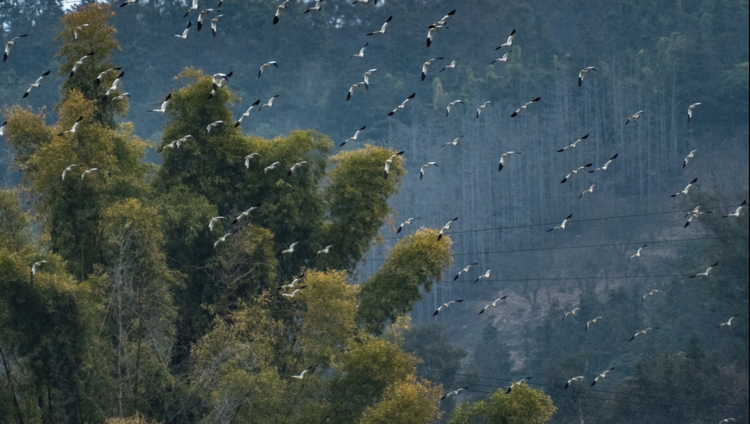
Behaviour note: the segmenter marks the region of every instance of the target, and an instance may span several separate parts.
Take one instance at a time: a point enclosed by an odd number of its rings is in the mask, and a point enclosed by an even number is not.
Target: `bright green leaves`
[[[447,236],[438,241],[438,230],[422,229],[399,241],[393,249],[390,256],[382,267],[363,285],[358,319],[371,332],[379,333],[388,320],[393,321],[398,316],[411,310],[414,303],[421,298],[420,289],[429,292],[433,284],[440,280],[442,271],[451,261],[450,247],[452,243]]]

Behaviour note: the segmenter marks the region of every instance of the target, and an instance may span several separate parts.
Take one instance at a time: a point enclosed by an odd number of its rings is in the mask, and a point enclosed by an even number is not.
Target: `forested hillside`
[[[0,142],[0,362],[0,422],[25,423],[500,423],[662,423],[749,422],[749,280],[748,211],[749,18],[747,1],[530,1],[505,3],[471,0],[288,1],[242,0],[193,4],[169,0],[108,3],[28,0],[0,2],[7,56],[0,67],[3,132]]]

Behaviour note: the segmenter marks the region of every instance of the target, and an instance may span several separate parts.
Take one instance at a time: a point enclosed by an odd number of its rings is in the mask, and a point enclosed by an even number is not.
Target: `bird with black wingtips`
[[[475,119],[478,118],[482,111],[483,110],[488,107],[488,105],[492,102],[490,101],[486,101],[481,105],[479,106],[476,112],[476,116]]]
[[[323,254],[327,254],[331,251],[329,250],[334,246],[332,243],[331,245],[327,245],[324,249],[320,250],[315,254],[317,255]]]
[[[272,97],[264,104],[260,106],[258,110],[260,111],[263,107],[269,107],[269,108],[273,106],[274,99],[280,96],[277,94]]]
[[[447,308],[450,304],[463,302],[463,299],[457,299],[459,300],[454,300],[444,303],[439,307],[437,309],[433,314],[433,316],[436,316],[442,309]]]
[[[596,184],[592,184],[588,189],[584,191],[579,195],[579,199],[583,197],[586,193],[593,193],[595,185]]]
[[[516,31],[517,30],[513,29],[506,41],[506,42],[494,49],[497,50],[498,50],[502,48],[503,47],[511,47],[513,42],[513,41]]]
[[[65,131],[57,135],[60,136],[61,136],[67,133],[71,133],[75,134],[76,130],[80,123],[83,119],[83,116],[80,116],[75,122],[71,128],[71,129]]]
[[[515,382],[512,382],[508,389],[507,389],[505,393],[508,394],[511,392],[514,387],[524,384],[533,377],[526,377],[522,379]]]
[[[261,203],[259,203],[255,205],[244,211],[239,215],[232,221],[232,225],[236,224],[243,218],[249,216],[249,214],[253,211],[258,209],[261,205]]]
[[[615,367],[612,367],[608,369],[599,374],[592,383],[591,386],[593,386],[601,379],[605,378],[607,373],[615,369]]]
[[[294,164],[293,165],[290,169],[287,174],[287,176],[291,176],[293,174],[299,169],[300,169],[302,165],[307,163],[307,161],[301,161]]]
[[[467,390],[470,388],[467,386],[455,390],[445,394],[440,398],[441,401],[456,395],[465,390]]]
[[[570,179],[573,175],[577,175],[580,171],[593,165],[593,163],[588,163],[577,168],[570,172],[561,182],[561,184],[564,183]]]
[[[282,3],[277,6],[273,20],[273,25],[275,25],[279,22],[282,10],[286,9],[287,7],[287,3],[291,0],[284,0]]]
[[[263,173],[264,174],[274,169],[279,165],[280,165],[280,161],[275,161],[277,162],[274,162],[268,166],[264,168]]]
[[[378,70],[376,69],[370,69],[363,74],[363,79],[364,85],[366,90],[369,90],[369,76],[374,72]]]
[[[557,229],[564,230],[567,223],[572,216],[572,214],[570,214],[564,219],[560,225],[556,226],[549,230],[547,231],[550,232]]]
[[[649,327],[645,329],[640,331],[639,331],[632,336],[628,341],[632,341],[637,337],[640,335],[645,335],[648,331],[652,330],[659,329],[659,327]]]
[[[723,326],[731,326],[732,324],[733,319],[739,316],[739,314],[734,314],[733,316],[728,319],[728,321],[720,323],[716,328],[719,328]]]
[[[185,39],[187,39],[188,34],[192,26],[192,21],[189,21],[188,25],[186,27],[181,34],[175,34],[174,36],[178,38]]]
[[[302,371],[299,375],[293,375],[289,378],[293,378],[300,379],[304,378],[305,374],[314,372],[315,366],[310,366]]]
[[[118,91],[119,89],[119,85],[121,81],[121,79],[124,75],[124,71],[122,71],[116,78],[106,92],[103,98],[102,97],[102,101],[105,101],[113,91]]]
[[[241,123],[243,119],[249,116],[250,112],[260,104],[260,99],[258,99],[243,113],[235,124],[234,127],[238,127]]]
[[[366,125],[365,125],[355,132],[355,134],[340,144],[340,147],[345,145],[347,142],[352,141],[356,141],[359,135],[366,127]]]
[[[365,50],[369,44],[369,42],[368,42],[360,49],[358,53],[356,53],[349,57],[349,59],[354,58],[363,58],[365,53]]]
[[[125,0],[121,5],[120,3],[120,7],[123,7],[129,4],[133,4],[138,3],[139,0]]]
[[[224,14],[221,14],[216,16],[210,20],[210,24],[212,31],[212,36],[215,37],[217,33],[218,23],[223,15]]]
[[[426,46],[429,48],[432,42],[435,33],[438,29],[443,28],[447,28],[445,27],[447,20],[455,14],[456,10],[454,9],[438,21],[428,27],[428,33],[427,37]]]
[[[317,0],[314,5],[303,12],[303,14],[306,14],[312,11],[321,11],[322,9],[322,4],[324,0]]]
[[[590,320],[586,323],[585,330],[586,332],[590,326],[594,323],[595,323],[600,319],[603,317],[599,316],[591,320]]]
[[[509,296],[507,295],[501,297],[496,299],[492,302],[484,307],[483,309],[479,311],[478,315],[480,315],[484,313],[485,311],[491,307],[496,307],[499,301],[506,299]]]
[[[420,219],[422,218],[416,217],[411,217],[407,219],[407,220],[400,224],[400,225],[396,232],[397,234],[401,232],[404,226],[412,224],[414,220]]]
[[[741,213],[742,210],[746,204],[746,200],[742,200],[744,201],[736,208],[735,212],[729,214],[722,217],[722,218],[739,217]],[[1,132],[0,134],[1,136]]]
[[[509,52],[507,52],[502,56],[493,60],[490,64],[493,64],[497,62],[507,62],[509,58]]]
[[[453,140],[442,145],[440,146],[443,147],[450,145],[453,146],[457,146],[460,139],[464,137],[465,136],[461,135],[457,137],[453,139]]]
[[[580,375],[567,380],[566,384],[564,387],[564,389],[566,389],[573,383],[577,381],[582,380],[585,378],[583,375]]]
[[[681,191],[677,193],[670,195],[670,197],[675,197],[681,195],[687,195],[689,191],[690,188],[697,182],[698,178],[696,177]]]
[[[121,70],[121,67],[116,67],[114,68],[110,68],[98,74],[98,75],[94,82],[95,85],[100,85],[101,82],[106,74],[113,71],[117,71]]]
[[[404,151],[400,151],[392,155],[385,161],[384,172],[384,179],[387,179],[388,175],[389,175],[390,165],[392,163],[393,159],[399,156],[403,155]]]
[[[631,256],[631,259],[638,258],[640,258],[642,251],[648,245],[643,245],[637,249],[636,253]]]
[[[703,104],[699,102],[698,103],[694,103],[690,105],[689,104],[687,115],[688,113],[688,123],[690,123],[692,119],[693,111],[697,106]]]
[[[34,83],[31,84],[22,97],[22,98],[26,98],[29,94],[33,88],[38,88],[40,84],[40,83],[44,78],[45,77],[50,74],[51,70],[48,70],[39,77],[37,79]]]
[[[568,312],[565,313],[563,318],[562,319],[563,322],[567,317],[571,315],[575,316],[578,311],[582,310],[582,308],[578,307],[577,307],[572,310]]]
[[[685,157],[685,158],[683,162],[683,168],[685,168],[689,161],[689,159],[693,158],[695,154],[697,151],[697,149],[693,150]]]
[[[391,21],[393,16],[390,16],[385,22],[379,30],[367,34],[365,35],[370,36],[378,34],[385,34],[388,26]]]
[[[420,180],[422,180],[424,173],[426,169],[432,166],[438,167],[438,164],[435,162],[429,162],[421,166],[420,173]]]
[[[626,125],[633,120],[640,119],[640,118],[644,113],[644,111],[638,111],[629,117],[625,124]]]
[[[717,266],[719,262],[715,262],[714,264],[707,268],[705,272],[695,274],[689,277],[689,278],[704,277],[708,277],[709,274],[711,270]]]
[[[479,281],[479,280],[484,278],[486,279],[490,279],[491,269],[488,269],[485,273],[477,277],[477,279],[473,282],[475,283]]]
[[[69,75],[69,79],[72,78],[81,65],[83,65],[84,61],[88,58],[94,55],[94,52],[91,52],[86,55],[82,57],[74,63],[74,65]]]
[[[449,230],[451,228],[451,224],[457,220],[459,218],[457,217],[456,217],[446,223],[441,229],[438,236],[437,240],[439,241],[443,236],[445,231]]]
[[[709,214],[712,212],[710,211],[701,211],[700,209],[701,205],[697,205],[693,210],[689,211],[687,215],[684,217],[689,217],[687,222],[684,224],[683,228],[687,227],[693,219],[698,219],[701,215],[705,214]]]
[[[595,67],[591,66],[589,66],[579,71],[578,78],[578,86],[580,87],[585,76],[586,75],[591,71],[596,71]]]
[[[266,69],[272,66],[277,67],[279,66],[275,60],[273,61],[269,61],[261,65],[260,70],[259,68],[258,78],[260,78],[260,77],[264,71]]]
[[[557,152],[562,152],[571,148],[575,148],[580,142],[588,138],[589,134],[586,134],[575,141],[569,145],[561,149],[557,150]]]
[[[430,59],[423,63],[421,71],[421,81],[424,81],[428,69],[431,64],[436,60],[441,60],[444,58],[442,57],[435,57]]]
[[[28,36],[28,34],[22,34],[22,35],[15,37],[10,40],[6,42],[4,52],[4,57],[3,61],[5,62],[7,60],[10,50],[11,46],[15,45],[17,40]]]
[[[501,156],[498,168],[498,171],[501,171],[503,169],[505,160],[510,156],[513,154],[521,154],[521,152],[511,151],[504,153]]]
[[[463,101],[461,100],[453,100],[455,101],[451,101],[447,106],[446,111],[446,117],[448,117],[452,107],[457,105],[459,104],[464,105]]]
[[[538,97],[526,103],[510,115],[510,117],[515,117],[522,111],[528,109],[529,106],[539,101],[541,97]]]
[[[199,31],[202,29],[203,23],[205,16],[212,12],[215,9],[205,9],[200,11],[197,20],[197,31]]]
[[[406,103],[407,103],[415,97],[416,93],[413,93],[392,111],[388,113],[388,116],[394,115],[398,110],[406,108],[405,107]]]
[[[619,153],[617,153],[609,159],[603,166],[589,171],[589,173],[593,173],[599,171],[605,171],[607,170],[609,165],[617,158]]]
[[[447,69],[455,69],[457,65],[457,63],[459,59],[458,58],[456,59],[451,61],[451,63],[442,68],[439,72],[443,72],[444,71]]]
[[[467,273],[471,267],[476,265],[479,263],[471,263],[462,269],[458,271],[453,280],[454,281],[456,281],[462,273]]]
[[[199,6],[198,4],[198,0],[192,0],[190,5],[187,11],[183,17],[183,19],[187,17],[191,11],[198,10]]]
[[[289,247],[281,252],[283,254],[289,254],[293,253],[296,246],[299,242],[299,240],[294,241]]]

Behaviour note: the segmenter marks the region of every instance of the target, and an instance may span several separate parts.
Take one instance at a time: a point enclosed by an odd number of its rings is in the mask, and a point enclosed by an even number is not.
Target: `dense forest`
[[[523,1],[503,4],[479,0],[237,1],[136,1],[0,0],[6,56],[0,67],[0,184],[0,423],[517,423],[667,423],[750,422],[748,214],[750,31],[747,1]]]

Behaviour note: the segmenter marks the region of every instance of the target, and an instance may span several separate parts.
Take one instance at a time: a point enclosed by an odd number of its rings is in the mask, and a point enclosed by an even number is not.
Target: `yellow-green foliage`
[[[389,424],[393,423],[406,424],[421,424],[433,422],[440,417],[441,413],[439,408],[439,404],[436,400],[440,398],[442,392],[441,388],[428,381],[417,379],[413,376],[409,376],[406,380],[397,382],[384,393],[383,400],[365,410],[359,424]]]
[[[161,424],[161,422],[149,419],[143,416],[139,413],[137,413],[132,417],[120,417],[108,418],[105,422],[105,424]]]
[[[556,409],[552,402],[551,398],[541,391],[534,390],[524,384],[515,386],[508,395],[504,389],[500,389],[491,394],[488,399],[473,403],[469,402],[459,404],[447,424],[473,424],[477,423],[486,424],[504,423],[523,424],[543,424],[549,422]]]
[[[20,191],[16,189],[0,189],[0,248],[4,248],[17,251],[21,249],[28,241],[29,236],[28,231],[28,217],[21,207],[19,195]]]

